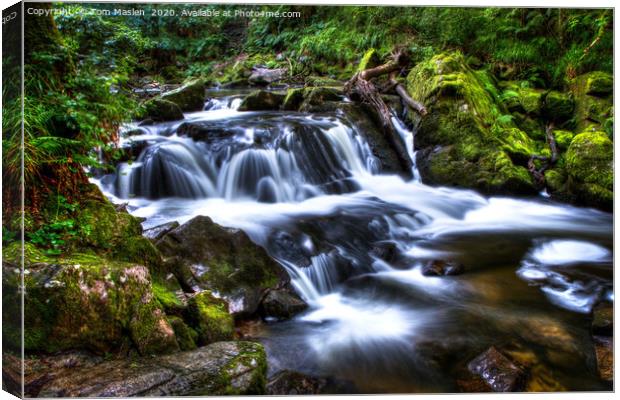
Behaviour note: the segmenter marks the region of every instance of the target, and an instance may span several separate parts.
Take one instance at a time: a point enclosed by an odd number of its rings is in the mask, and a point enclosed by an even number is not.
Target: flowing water
[[[111,199],[129,203],[128,210],[145,219],[145,229],[173,220],[183,223],[197,215],[207,215],[221,225],[243,229],[288,271],[296,291],[309,305],[309,309],[291,320],[265,324],[255,335],[267,347],[271,375],[284,368],[353,382],[354,390],[364,393],[393,392],[456,392],[455,382],[464,363],[493,345],[521,354],[530,354],[542,381],[571,390],[600,390],[609,388],[597,378],[589,329],[591,307],[601,299],[613,301],[612,270],[612,214],[555,203],[542,196],[535,198],[484,197],[472,191],[423,185],[414,166],[412,180],[382,173],[362,131],[343,113],[239,112],[241,93],[214,92],[204,111],[186,114],[184,121],[140,127],[137,135],[124,137],[122,145],[141,152],[136,162],[119,165],[117,175],[106,176],[97,181]],[[457,276],[429,277],[422,274],[424,262],[449,258],[465,265],[465,273]],[[395,124],[411,156],[415,158],[413,133],[395,116]]]

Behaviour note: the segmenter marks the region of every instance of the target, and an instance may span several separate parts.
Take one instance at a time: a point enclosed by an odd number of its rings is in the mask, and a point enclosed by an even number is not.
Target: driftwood
[[[392,121],[393,117],[392,112],[383,99],[380,91],[371,80],[386,74],[390,74],[388,81],[388,86],[383,88],[383,91],[394,89],[405,102],[409,106],[418,112],[422,115],[426,115],[426,110],[422,104],[412,99],[407,93],[405,88],[396,81],[395,72],[403,69],[409,61],[406,53],[402,51],[398,51],[392,56],[392,60],[385,64],[358,72],[345,84],[344,89],[348,96],[353,100],[360,101],[370,106],[375,112],[377,121],[398,155],[399,161],[405,171],[411,171],[413,164],[405,146]]]
[[[530,173],[534,179],[536,184],[541,188],[545,187],[545,178],[544,174],[547,169],[554,165],[557,161],[559,154],[557,143],[553,134],[553,130],[554,126],[553,123],[549,123],[545,130],[546,140],[549,146],[551,153],[550,157],[536,155],[532,155],[529,160],[527,166]],[[540,168],[536,167],[535,161],[541,161],[542,163]]]

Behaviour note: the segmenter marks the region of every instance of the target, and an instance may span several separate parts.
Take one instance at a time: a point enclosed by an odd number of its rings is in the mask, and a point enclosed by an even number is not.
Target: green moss
[[[610,94],[604,96],[598,95],[596,96],[589,94],[589,87],[592,73],[579,76],[572,80],[570,86],[575,102],[575,119],[576,131],[581,132],[588,130],[601,130],[608,119],[613,117],[613,100]],[[586,129],[592,125],[595,129]]]
[[[370,50],[366,51],[359,64],[357,68],[357,72],[360,72],[364,70],[378,66],[382,62],[375,48],[371,48]]]
[[[208,290],[197,294],[189,299],[188,306],[189,322],[198,334],[197,343],[201,346],[218,341],[228,340],[232,339],[234,331],[234,322],[232,317],[228,311],[228,306],[226,302],[213,296]]]
[[[263,346],[259,343],[245,342],[239,342],[241,348],[238,356],[231,360],[222,370],[222,380],[229,382],[223,394],[232,395],[256,395],[265,394],[267,379],[267,362],[266,353]],[[245,371],[251,371],[251,376],[248,378],[250,382],[245,382],[242,388],[235,386],[231,378],[247,372]]]
[[[569,186],[571,191],[575,193],[580,200],[606,208],[611,208],[613,201],[613,144],[604,132],[595,131],[581,133],[574,137],[566,153],[566,168],[569,178]]]
[[[594,71],[589,73],[585,77],[585,93],[589,95],[602,96],[606,96],[612,94],[613,90],[613,77],[611,74],[600,71]]]
[[[285,95],[263,90],[257,90],[245,96],[239,108],[239,111],[256,111],[279,110],[285,99]]]
[[[282,110],[293,111],[298,111],[304,99],[305,88],[294,88],[292,89],[288,89],[282,105]]]
[[[520,103],[525,112],[531,115],[540,115],[543,102],[544,91],[539,89],[521,88],[519,91]]]
[[[545,179],[547,186],[550,190],[551,193],[562,192],[565,190],[566,176],[563,170],[559,168],[556,168],[545,171]]]
[[[574,133],[570,131],[562,130],[554,130],[553,133],[554,136],[557,144],[559,148],[560,149],[564,151],[567,150],[574,136]]]
[[[174,316],[168,317],[168,321],[174,331],[179,346],[182,351],[192,350],[197,348],[195,341],[198,335],[195,331],[186,325],[184,321],[181,318]]]
[[[179,120],[184,118],[183,112],[176,103],[164,99],[154,98],[143,103],[141,108],[135,115],[136,119],[151,119],[152,121],[159,122]]]
[[[549,120],[562,121],[569,120],[572,116],[574,108],[574,102],[571,94],[563,93],[555,91],[550,91],[545,95],[543,105],[543,113]]]
[[[446,147],[440,151],[427,152],[430,161],[427,168],[422,168],[423,176],[426,171],[432,183],[469,187],[489,192],[511,192],[528,193],[534,191],[533,183],[526,169],[521,166],[540,148],[526,132],[518,128],[502,102],[493,78],[487,71],[472,71],[464,62],[459,52],[438,55],[417,65],[410,73],[407,79],[409,93],[427,107],[428,114],[419,121],[415,144],[423,148],[432,148],[438,145]]]
[[[205,100],[205,88],[206,84],[204,80],[200,79],[196,79],[188,82],[179,88],[165,93],[160,97],[164,100],[166,100],[176,104],[182,111],[198,111],[203,109]]]
[[[157,282],[153,282],[152,287],[153,293],[155,298],[163,309],[168,313],[173,313],[183,307],[183,303],[179,300],[175,293],[168,288],[164,284]]]

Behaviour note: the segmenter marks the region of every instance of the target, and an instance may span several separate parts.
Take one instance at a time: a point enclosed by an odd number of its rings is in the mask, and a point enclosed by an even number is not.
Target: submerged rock
[[[525,376],[523,370],[516,365],[509,359],[495,348],[492,347],[474,359],[468,364],[468,368],[471,372],[480,376],[493,391],[500,392],[507,392],[522,390]]]
[[[244,98],[239,108],[239,111],[256,111],[279,110],[285,99],[285,95],[270,91],[258,90],[251,93]]]
[[[266,375],[266,356],[263,348],[259,343],[243,342],[219,342],[194,350],[165,356],[107,361],[85,367],[68,368],[42,387],[37,395],[41,397],[134,397],[228,395],[256,395],[265,393]]]
[[[593,336],[595,350],[596,362],[598,373],[601,379],[608,381],[613,381],[613,338],[605,336]]]
[[[461,263],[453,261],[439,260],[434,260],[426,263],[422,268],[422,274],[426,276],[441,276],[456,275],[460,274],[464,271],[464,267]]]
[[[205,81],[198,79],[187,83],[179,88],[170,91],[165,93],[161,96],[161,100],[166,100],[176,104],[183,111],[199,111],[203,109],[205,101]]]

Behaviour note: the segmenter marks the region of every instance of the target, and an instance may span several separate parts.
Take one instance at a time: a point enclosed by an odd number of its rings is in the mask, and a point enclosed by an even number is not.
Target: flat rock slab
[[[41,388],[38,397],[79,397],[188,396],[234,394],[264,394],[266,377],[266,365],[264,349],[260,344],[249,342],[218,342],[195,350],[158,357],[105,361],[93,366],[79,369],[69,369]]]

